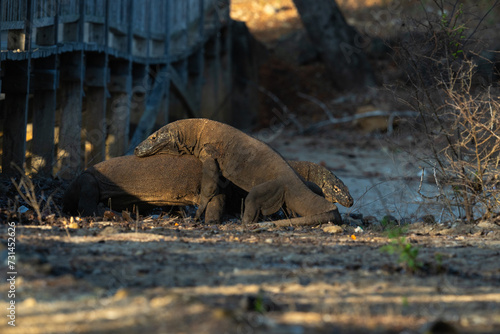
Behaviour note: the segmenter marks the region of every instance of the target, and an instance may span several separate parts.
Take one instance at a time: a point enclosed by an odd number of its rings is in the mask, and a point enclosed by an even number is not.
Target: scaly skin
[[[98,209],[98,204],[102,203],[116,210],[132,209],[134,205],[142,211],[145,207],[174,205],[178,206],[191,205],[198,205],[202,174],[202,164],[198,159],[191,155],[179,156],[163,154],[157,154],[144,159],[133,156],[127,156],[115,158],[100,163],[88,169],[75,179],[65,192],[63,199],[63,211],[75,215],[85,215],[102,214]],[[229,214],[239,214],[242,200],[248,194],[232,184],[225,188],[226,192],[217,196],[209,202],[205,216],[205,222],[218,222],[222,216],[225,206]],[[333,173],[318,165],[309,162],[293,161],[291,164],[306,181],[319,178],[313,174],[315,165],[329,175],[327,182],[323,184],[323,189],[312,183],[308,185],[318,193],[327,193],[332,185],[343,184]],[[339,193],[334,195],[333,201],[337,201],[335,195],[339,198],[339,202],[350,196],[347,188],[344,185],[346,194]],[[228,193],[229,198],[225,200]]]
[[[221,187],[218,182],[221,175],[226,179],[249,193],[245,200],[245,208],[242,220],[244,224],[257,222],[260,213],[267,215],[277,212],[284,204],[292,211],[302,216],[301,221],[311,219],[319,223],[330,221],[341,223],[341,219],[336,206],[322,197],[310,190],[281,155],[264,143],[226,124],[206,119],[187,119],[170,123],[154,133],[135,148],[135,156],[144,157],[160,152],[177,155],[193,155],[202,161],[203,167],[200,200],[197,216],[199,218],[206,208],[211,199],[219,193]],[[317,221],[319,216],[322,221]]]
[[[289,165],[306,181],[314,183],[320,187],[326,200],[327,200],[333,203],[338,203],[345,207],[350,207],[353,205],[354,201],[346,185],[334,174],[326,168],[316,163],[305,161],[292,161],[288,160]]]

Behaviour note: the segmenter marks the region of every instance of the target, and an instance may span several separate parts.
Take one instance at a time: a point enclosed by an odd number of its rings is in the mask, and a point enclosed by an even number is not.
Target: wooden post
[[[55,123],[56,101],[56,91],[58,84],[58,60],[56,55],[46,58],[36,59],[34,65],[34,85],[35,93],[33,97],[33,131],[31,168],[39,174],[48,176],[52,175],[54,163],[54,135]]]
[[[146,107],[146,101],[150,91],[152,89],[150,80],[149,79],[149,75],[147,70],[148,66],[144,64],[133,64],[132,73],[132,81],[131,104],[131,114],[130,119],[131,125],[137,125],[139,122],[144,111]]]
[[[3,142],[2,173],[6,175],[10,175],[15,173],[15,169],[11,167],[11,162],[22,168],[25,160],[26,142],[27,109],[26,100],[26,93],[6,93],[4,105],[5,115]]]
[[[61,107],[59,137],[58,164],[60,176],[64,178],[72,178],[82,170],[82,151],[81,146],[82,142],[81,138],[82,118],[83,84],[85,70],[84,57],[84,50],[61,54],[61,78],[64,82],[60,89],[61,99]],[[84,1],[79,1],[79,19],[76,24],[64,24],[62,36],[63,40],[68,40],[72,41],[76,38],[78,42],[83,43],[84,35],[85,9]]]
[[[129,61],[114,59],[116,60],[110,61],[111,78],[108,87],[111,96],[109,102],[107,112],[107,118],[109,121],[109,131],[106,142],[107,152],[107,157],[116,157],[124,154],[128,148],[129,134],[130,110],[131,100],[130,102],[131,80],[131,67]]]
[[[65,81],[61,86],[60,90],[61,96],[61,108],[59,138],[58,165],[61,177],[66,178],[71,178],[82,169],[81,138],[82,118],[83,70],[84,72],[83,51],[78,52],[61,54],[61,80]]]
[[[28,110],[31,67],[31,1],[26,4],[26,12],[24,16],[24,29],[22,30],[9,32],[7,44],[8,49],[19,49],[27,51],[27,60],[16,62],[15,66],[5,67],[6,71],[5,76],[12,80],[12,84],[9,85],[8,89],[4,89],[6,96],[4,104],[5,116],[4,129],[2,167],[2,174],[14,174],[16,170],[12,168],[11,163],[17,164],[21,168],[23,168],[26,152],[26,133]]]
[[[204,55],[204,50],[202,46],[199,50],[198,50],[188,58],[188,73],[189,75],[187,87],[189,92],[189,96],[193,97],[194,100],[193,103],[197,111],[200,110],[201,104],[201,91],[203,84]]]
[[[107,54],[87,54],[87,64],[85,76],[86,94],[86,108],[82,116],[82,121],[84,132],[85,147],[90,146],[85,152],[85,167],[89,167],[105,159],[106,151],[106,115],[107,95],[106,87],[108,79]]]
[[[205,84],[202,88],[202,98],[201,113],[202,117],[221,120],[219,113],[220,76],[220,58],[219,54],[220,46],[220,42],[218,36],[214,36],[205,44],[205,57],[204,78]]]
[[[11,162],[22,168],[24,167],[26,148],[26,134],[29,94],[28,94],[30,66],[30,60],[27,61],[17,61],[10,64],[5,64],[5,80],[9,80],[9,85],[2,88],[5,93],[4,110],[5,115],[3,144],[2,173],[7,174],[14,174],[16,170],[11,167]]]

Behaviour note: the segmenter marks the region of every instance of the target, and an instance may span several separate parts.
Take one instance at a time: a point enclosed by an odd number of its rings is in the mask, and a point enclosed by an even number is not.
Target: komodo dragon
[[[180,156],[160,154],[144,158],[140,158],[133,156],[125,156],[111,159],[100,163],[86,170],[70,184],[63,197],[63,211],[75,215],[81,214],[85,215],[98,214],[98,203],[109,204],[116,210],[132,209],[134,205],[143,208],[153,206],[182,205],[197,205],[201,186],[202,164],[198,159],[191,155]],[[321,186],[308,182],[309,186],[316,192],[321,194],[331,201],[340,203],[345,206],[351,206],[353,201],[346,186],[333,173],[321,166],[307,161],[288,161],[306,180],[318,182]],[[226,205],[228,213],[233,214],[239,213],[242,199],[246,196],[245,192],[232,185],[226,188],[228,205]],[[206,221],[219,221],[222,215],[226,198],[220,194],[209,203],[205,216]]]
[[[249,192],[246,198],[242,221],[245,224],[257,222],[260,212],[265,215],[275,213],[285,204],[288,209],[302,216],[287,220],[286,224],[297,225],[309,225],[331,221],[338,223],[342,222],[337,206],[311,191],[281,155],[264,143],[226,124],[206,119],[184,119],[166,125],[151,135],[135,148],[135,156],[144,157],[159,153],[164,153],[180,155],[190,154],[200,159],[203,165],[202,179],[199,206],[195,217],[199,218],[212,198],[217,195],[219,188],[218,182],[221,175],[242,189]]]

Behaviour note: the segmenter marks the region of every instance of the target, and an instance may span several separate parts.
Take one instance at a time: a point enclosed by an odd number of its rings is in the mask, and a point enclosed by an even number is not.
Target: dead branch
[[[309,133],[327,125],[346,123],[354,121],[360,119],[379,116],[388,117],[388,134],[392,134],[393,130],[393,125],[395,117],[418,117],[420,113],[413,111],[388,111],[376,110],[360,114],[339,118],[335,118],[322,121],[316,123],[304,129],[302,133]]]

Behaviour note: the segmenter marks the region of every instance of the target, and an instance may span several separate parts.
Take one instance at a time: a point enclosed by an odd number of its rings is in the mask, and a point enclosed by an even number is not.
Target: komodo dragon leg
[[[245,208],[243,218],[242,220],[243,224],[254,223],[258,222],[259,213],[260,211],[264,215],[272,214],[281,208],[285,201],[285,192],[288,190],[282,185],[287,183],[282,180],[277,179],[259,185],[253,188],[249,193],[245,200]],[[341,217],[337,209],[330,211],[303,217],[274,221],[273,223],[278,226],[301,225],[313,225],[330,222],[341,223],[342,221]]]
[[[87,173],[83,173],[71,183],[63,198],[63,210],[73,215],[89,216],[95,214],[99,214],[98,207],[100,194],[98,182],[93,175]]]
[[[263,215],[271,214],[277,211],[283,206],[285,197],[285,189],[283,184],[287,184],[283,180],[277,179],[275,180],[269,181],[256,186],[249,192],[245,200],[245,207],[242,221],[243,224],[254,223],[258,221],[259,214],[261,211]]]
[[[205,223],[219,223],[221,220],[225,210],[226,196],[225,194],[217,194],[209,201],[206,207],[205,218]]]
[[[195,219],[199,220],[201,216],[205,211],[209,202],[219,193],[218,183],[221,174],[219,166],[216,160],[212,158],[206,158],[202,163],[202,177],[200,193],[200,199],[197,211],[195,217]]]

